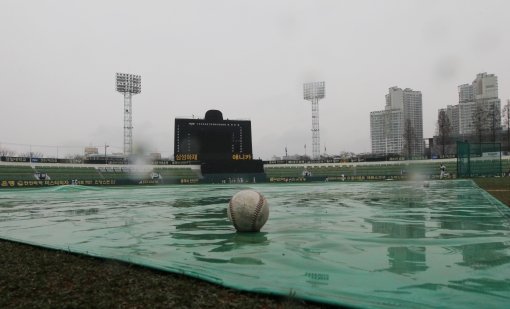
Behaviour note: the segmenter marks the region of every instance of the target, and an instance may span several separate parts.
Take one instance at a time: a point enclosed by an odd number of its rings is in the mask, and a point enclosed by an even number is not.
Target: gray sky
[[[203,117],[207,109],[220,109],[226,119],[250,119],[252,123],[254,156],[269,160],[273,154],[282,156],[286,145],[290,154],[304,153],[304,144],[311,155],[311,104],[302,99],[302,83],[326,80],[326,98],[320,102],[321,151],[336,154],[342,151],[365,152],[371,151],[369,112],[384,109],[387,88],[394,86],[423,91],[424,137],[432,137],[438,109],[457,102],[457,85],[471,83],[480,71],[498,75],[500,97],[503,104],[510,96],[510,17],[510,0],[471,1],[408,1],[275,1],[206,0],[200,1],[38,1],[0,0],[0,146],[28,152],[28,145],[46,145],[55,147],[32,146],[32,150],[55,156],[57,147],[61,157],[67,153],[82,153],[84,146],[110,144],[109,151],[123,151],[123,96],[115,91],[115,72],[140,74],[142,78],[142,93],[133,97],[133,141],[166,156],[173,153],[174,117]]]

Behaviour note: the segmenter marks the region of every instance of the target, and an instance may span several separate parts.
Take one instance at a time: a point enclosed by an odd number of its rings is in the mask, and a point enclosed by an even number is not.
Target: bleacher
[[[103,179],[115,179],[115,180],[136,178],[137,179],[151,179],[152,169],[144,168],[128,167],[130,166],[122,167],[116,167],[109,166],[105,167],[97,167],[97,170]]]
[[[330,164],[302,165],[265,165],[264,169],[268,178],[275,177],[302,177],[307,173],[313,177],[340,177],[344,176],[346,179],[369,180],[406,177],[412,175],[420,175],[429,178],[435,178],[439,177],[439,167],[441,163],[445,164],[448,173],[454,178],[456,174],[456,161],[447,161],[443,162],[437,161],[420,161],[416,162],[404,161],[393,163],[384,162],[378,163],[346,163],[335,165]]]
[[[161,177],[163,179],[183,179],[181,178],[190,179],[194,179],[199,178],[199,174],[193,170],[189,167],[181,167],[177,168],[154,168],[154,173],[158,173]]]
[[[44,173],[52,180],[74,180],[72,179],[80,180],[90,180],[101,179],[102,177],[94,167],[75,167],[63,166],[59,167],[55,166],[39,166],[34,166],[34,170],[39,173]]]
[[[303,169],[303,167],[294,166],[282,167],[276,167],[268,166],[263,168],[268,178],[290,177],[302,177]]]
[[[0,165],[0,181],[5,180],[36,180],[35,174],[35,170],[30,166],[6,165]]]
[[[432,179],[438,179],[440,173],[439,168],[440,164],[444,164],[451,178],[457,178],[457,163],[455,159],[442,160],[383,162],[356,162],[333,164],[265,164],[264,170],[268,179],[275,178],[302,178],[306,174],[315,178],[338,180],[345,177],[345,180],[374,180],[410,178],[417,175]],[[184,179],[199,179],[201,175],[198,168],[190,166],[170,166],[166,167],[158,166],[141,167],[133,166],[89,166],[81,164],[77,165],[43,164],[0,164],[0,181],[32,181],[37,180],[36,175],[47,176],[49,180],[65,181],[76,180],[89,180],[160,179],[171,182],[175,179],[177,184]],[[476,169],[487,169],[486,165],[495,165],[494,160],[482,158],[472,160],[473,176],[477,176]],[[501,171],[505,176],[510,170],[510,157],[504,157],[501,161]]]

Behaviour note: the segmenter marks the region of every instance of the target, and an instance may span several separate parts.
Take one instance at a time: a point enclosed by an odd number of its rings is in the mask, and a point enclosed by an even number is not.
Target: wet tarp
[[[33,189],[8,189],[0,191],[0,238],[144,265],[148,267],[184,274],[236,289],[289,296],[333,304],[371,308],[401,307],[434,308],[506,308],[510,302],[510,212],[507,208],[469,180],[443,181],[428,181],[429,186],[417,182],[332,183],[164,186],[138,187],[94,187],[68,186]],[[270,206],[269,220],[259,233],[238,234],[226,217],[229,198],[241,189],[256,189],[268,198]]]

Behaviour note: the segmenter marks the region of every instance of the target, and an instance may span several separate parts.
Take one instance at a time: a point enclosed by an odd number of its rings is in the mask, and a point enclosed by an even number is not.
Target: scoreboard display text
[[[176,154],[175,157],[175,161],[198,161],[198,154],[183,153],[181,154]]]
[[[251,160],[253,159],[251,154],[233,154],[232,157],[233,160]]]

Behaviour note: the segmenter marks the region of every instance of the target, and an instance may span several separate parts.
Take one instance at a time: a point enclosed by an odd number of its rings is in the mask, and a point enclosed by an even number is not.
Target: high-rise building
[[[473,92],[475,100],[488,99],[498,98],[498,83],[497,78],[494,74],[478,73],[476,79],[472,82]]]
[[[448,105],[446,109],[446,114],[450,122],[451,128],[451,134],[456,135],[460,134],[459,133],[459,105]]]
[[[371,112],[370,116],[372,153],[382,153],[386,154],[393,153],[403,153],[404,144],[405,124],[408,120],[413,131],[411,145],[412,143],[412,156],[422,156],[424,150],[423,139],[423,123],[422,100],[422,95],[420,91],[415,91],[409,88],[403,89],[396,87],[391,87],[386,97],[386,105],[384,110]]]
[[[372,153],[385,154],[390,154],[401,153],[403,148],[403,140],[401,134],[403,130],[403,114],[402,109],[387,109],[380,111],[375,111],[370,113],[372,149]]]
[[[410,124],[413,130],[412,145],[412,154],[415,156],[419,156],[423,155],[424,150],[423,133],[423,116],[422,99],[422,95],[420,91],[414,91],[410,88],[406,88],[403,92],[404,117],[404,121],[410,121]]]
[[[459,103],[461,103],[470,102],[474,100],[474,96],[473,89],[472,85],[468,84],[458,85]]]
[[[494,116],[499,115],[500,107],[500,100],[498,97],[498,82],[497,77],[493,74],[479,73],[471,84],[463,84],[458,86],[459,104],[454,106],[448,105],[447,112],[452,128],[452,134],[469,135],[476,133],[474,118],[477,111],[482,113],[481,118],[485,120],[483,125],[487,126],[491,125],[496,128],[501,127],[500,118]]]

